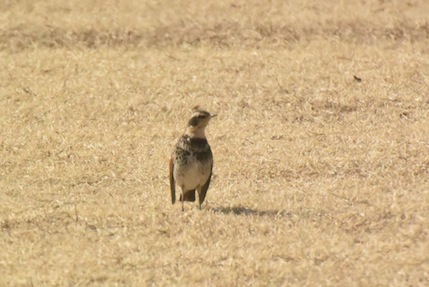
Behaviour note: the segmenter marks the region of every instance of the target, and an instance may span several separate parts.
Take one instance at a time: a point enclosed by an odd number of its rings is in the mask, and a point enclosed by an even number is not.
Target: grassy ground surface
[[[269,1],[119,1],[22,1],[3,2],[0,22],[0,286],[175,286],[429,286],[429,3],[425,1]],[[173,144],[183,131],[193,106],[197,104],[218,115],[206,130],[215,158],[214,176],[202,211],[188,202],[184,211],[169,202],[168,161]]]

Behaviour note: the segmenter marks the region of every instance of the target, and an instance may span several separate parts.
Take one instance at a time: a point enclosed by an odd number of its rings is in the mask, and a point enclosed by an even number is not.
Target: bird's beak
[[[212,115],[211,114],[210,118],[216,117],[218,115],[216,114]]]

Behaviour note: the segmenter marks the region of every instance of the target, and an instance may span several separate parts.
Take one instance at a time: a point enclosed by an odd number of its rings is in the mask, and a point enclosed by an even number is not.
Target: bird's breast
[[[204,160],[201,160],[201,154],[200,156],[190,153],[181,160],[176,160],[174,171],[174,176],[176,181],[178,185],[185,188],[185,190],[191,190],[196,188],[205,184],[210,176],[212,164],[213,162],[212,157],[207,155]]]

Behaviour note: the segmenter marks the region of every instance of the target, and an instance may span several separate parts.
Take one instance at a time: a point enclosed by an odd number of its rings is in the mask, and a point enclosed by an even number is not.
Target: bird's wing
[[[169,176],[170,184],[171,196],[172,204],[174,204],[176,199],[175,184],[174,173],[173,175],[174,165],[173,158],[171,158],[169,164]]]
[[[199,195],[199,201],[201,205],[203,203],[206,196],[206,193],[209,187],[211,179],[213,166],[213,162],[210,168],[210,174],[208,179],[204,185],[201,188]]]

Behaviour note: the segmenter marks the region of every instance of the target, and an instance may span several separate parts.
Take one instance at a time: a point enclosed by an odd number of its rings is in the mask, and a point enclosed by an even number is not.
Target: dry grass
[[[271,1],[270,5],[254,1],[175,1],[99,1],[22,1],[3,2],[0,20],[0,155],[0,286],[106,286],[183,285],[234,286],[429,286],[429,29],[427,1],[335,1]],[[167,171],[170,149],[184,128],[191,107],[197,103],[220,115],[209,125],[208,134],[215,158],[215,173],[203,211],[188,203],[185,212],[170,204]]]

